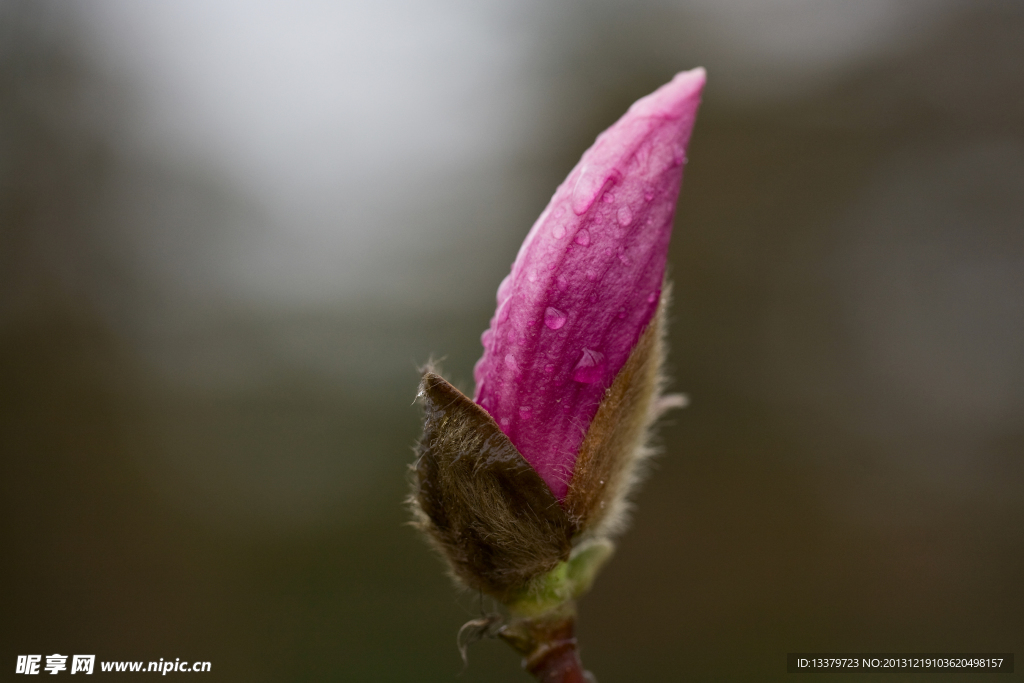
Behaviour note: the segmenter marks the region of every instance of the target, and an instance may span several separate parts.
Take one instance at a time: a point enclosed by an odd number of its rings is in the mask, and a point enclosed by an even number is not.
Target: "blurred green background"
[[[405,523],[406,470],[418,432],[415,367],[433,355],[466,391],[497,288],[529,227],[585,148],[633,102],[684,69],[705,65],[710,78],[689,154],[672,251],[671,375],[693,404],[667,419],[659,435],[664,449],[638,499],[634,525],[580,610],[583,661],[602,681],[783,680],[790,651],[1024,652],[1024,8],[1019,2],[746,0],[432,3],[70,3],[3,0],[0,4],[0,476],[3,510],[2,671],[11,676],[17,654],[96,654],[99,660],[209,659],[214,681],[525,681],[515,654],[501,642],[475,644],[465,672],[454,644],[459,625],[481,613],[477,596],[458,595],[425,545]],[[928,680],[989,680],[963,673]]]

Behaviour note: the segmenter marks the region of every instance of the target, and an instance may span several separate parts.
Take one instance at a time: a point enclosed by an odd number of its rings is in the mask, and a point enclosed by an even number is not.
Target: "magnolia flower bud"
[[[420,390],[426,413],[410,502],[417,522],[447,560],[454,576],[467,586],[493,596],[520,615],[556,614],[588,588],[599,566],[611,554],[610,536],[621,529],[627,494],[637,478],[637,465],[650,452],[646,445],[650,425],[671,401],[661,396],[667,250],[690,137],[705,79],[703,68],[678,74],[671,82],[635,103],[619,121],[601,135],[558,189],[527,236],[509,273],[498,289],[498,308],[482,338],[485,353],[475,367],[475,403],[433,372],[425,373]],[[535,638],[536,621],[528,628],[504,634],[514,645]]]

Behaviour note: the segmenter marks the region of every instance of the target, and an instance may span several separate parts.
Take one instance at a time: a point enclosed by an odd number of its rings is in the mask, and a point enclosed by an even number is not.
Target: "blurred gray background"
[[[496,641],[473,646],[465,673],[454,644],[457,628],[481,610],[477,597],[455,593],[436,559],[404,522],[405,471],[418,430],[416,365],[441,355],[448,375],[467,390],[497,288],[527,230],[584,149],[634,101],[684,69],[705,65],[710,78],[690,150],[673,243],[672,376],[693,401],[661,429],[662,455],[641,494],[633,528],[581,608],[582,659],[601,681],[783,680],[788,651],[1024,651],[1024,4],[984,0],[738,0],[555,2],[496,0],[382,3],[98,0],[82,3],[0,0],[0,487],[3,509],[2,671],[11,672],[16,654],[95,653],[100,660],[209,659],[214,681],[525,681],[514,652]]]

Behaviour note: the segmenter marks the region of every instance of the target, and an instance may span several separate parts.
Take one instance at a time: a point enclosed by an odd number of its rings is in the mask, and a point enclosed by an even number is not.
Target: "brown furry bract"
[[[416,523],[448,561],[453,574],[466,585],[508,603],[529,586],[531,580],[546,573],[570,555],[572,530],[567,515],[539,476],[500,429],[489,414],[437,374],[427,372],[422,379],[421,394],[425,411],[424,426],[414,470],[414,491],[411,501]]]
[[[665,315],[671,288],[665,286],[659,308],[605,395],[582,443],[564,503],[576,533],[597,537],[609,537],[623,530],[626,524],[627,498],[643,475],[642,462],[654,452],[648,445],[650,428],[663,411],[661,397],[664,381],[663,376]]]

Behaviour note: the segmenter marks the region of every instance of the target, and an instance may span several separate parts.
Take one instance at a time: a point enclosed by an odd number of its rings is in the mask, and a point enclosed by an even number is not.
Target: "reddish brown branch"
[[[518,618],[503,628],[499,635],[524,656],[523,667],[541,683],[594,683],[594,677],[584,670],[580,658],[574,633],[575,609],[571,605],[555,613],[532,618]]]
[[[576,638],[553,644],[539,659],[527,661],[525,667],[540,683],[590,683],[594,680],[584,670],[577,649]]]

